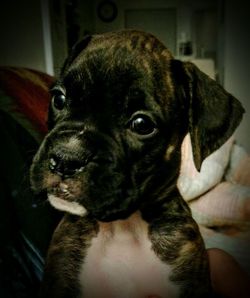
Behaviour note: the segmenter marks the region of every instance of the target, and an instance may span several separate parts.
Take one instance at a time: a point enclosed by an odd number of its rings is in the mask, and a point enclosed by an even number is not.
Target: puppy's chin
[[[61,198],[60,197],[53,194],[48,194],[48,199],[51,205],[55,208],[59,210],[64,211],[70,213],[74,215],[84,216],[87,214],[87,210],[83,206],[76,202],[71,202]]]
[[[53,194],[48,194],[48,200],[53,207],[58,210],[70,213],[71,214],[81,216],[85,216],[89,213],[86,208],[77,202],[71,202],[57,196]],[[100,210],[97,212],[90,212],[91,215],[97,220],[103,222],[109,222],[117,220],[120,220],[128,218],[131,214],[137,210],[138,209],[134,206],[127,209],[121,210],[114,210],[110,209]]]

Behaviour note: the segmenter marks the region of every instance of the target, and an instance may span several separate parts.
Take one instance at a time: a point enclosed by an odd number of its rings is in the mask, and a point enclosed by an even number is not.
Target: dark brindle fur
[[[163,44],[150,34],[129,30],[116,33],[110,33],[88,37],[76,45],[65,63],[60,76],[52,90],[53,99],[49,114],[49,132],[35,157],[31,170],[31,180],[34,190],[38,192],[44,190],[70,202],[77,202],[86,208],[89,213],[85,216],[66,214],[56,231],[48,254],[41,297],[78,297],[80,290],[78,279],[80,260],[84,259],[92,238],[98,234],[100,221],[108,222],[126,218],[137,210],[141,212],[143,218],[149,225],[149,237],[155,254],[172,268],[170,279],[181,286],[180,297],[207,297],[210,292],[209,268],[204,245],[197,225],[192,218],[190,210],[179,193],[176,184],[180,169],[181,155],[180,149],[184,136],[189,132],[191,136],[195,165],[199,169],[203,159],[225,142],[237,127],[242,117],[243,110],[239,102],[215,82],[209,78],[191,63],[176,61]],[[138,114],[146,118],[146,133],[141,134],[133,130],[132,119]],[[67,192],[59,187],[61,182],[67,185]],[[77,138],[77,146],[72,145],[72,137]],[[66,102],[59,100],[63,93],[66,98]]]

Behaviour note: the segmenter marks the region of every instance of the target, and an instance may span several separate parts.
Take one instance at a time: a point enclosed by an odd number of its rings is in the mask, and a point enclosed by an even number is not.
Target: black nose
[[[51,171],[52,172],[64,177],[69,176],[71,176],[78,172],[81,172],[86,164],[87,163],[86,159],[85,161],[80,160],[53,154],[50,158],[49,161],[49,168]]]

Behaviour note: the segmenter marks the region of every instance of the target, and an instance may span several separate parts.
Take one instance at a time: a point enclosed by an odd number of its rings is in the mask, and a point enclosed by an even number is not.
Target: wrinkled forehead
[[[87,88],[92,84],[97,84],[101,87],[107,85],[108,88],[122,83],[125,88],[134,83],[144,85],[147,83],[160,82],[164,77],[168,80],[167,76],[172,56],[162,43],[151,35],[135,34],[125,32],[121,34],[102,35],[92,38],[87,46],[75,59],[65,72],[62,79],[66,88],[68,84],[80,82]]]
[[[126,89],[135,85],[145,88],[145,84],[147,83],[149,88],[154,75],[151,70],[149,60],[138,59],[133,55],[129,55],[123,52],[127,50],[120,48],[114,53],[109,53],[105,50],[101,49],[86,53],[75,61],[74,65],[71,66],[66,74],[62,79],[62,82],[66,89],[81,89],[86,91],[95,88],[106,90],[106,89],[111,90],[115,89],[121,86]]]
[[[108,33],[100,35],[95,35],[88,39],[87,44],[84,45],[85,49],[82,50],[74,61],[74,65],[80,63],[84,60],[88,60],[95,55],[101,57],[108,59],[108,62],[118,63],[122,61],[127,62],[131,62],[131,59],[135,63],[139,58],[140,62],[142,61],[153,60],[159,60],[164,59],[165,62],[169,61],[173,59],[172,55],[162,42],[152,35],[144,32],[128,30],[129,31],[125,31],[115,32]]]

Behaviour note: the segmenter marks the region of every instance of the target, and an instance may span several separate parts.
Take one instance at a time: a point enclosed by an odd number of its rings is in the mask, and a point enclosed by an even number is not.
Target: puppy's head
[[[52,99],[49,114],[49,132],[36,155],[31,168],[31,181],[33,189],[38,192],[45,190],[51,203],[57,208],[77,214],[82,215],[87,211],[98,220],[107,221],[126,217],[141,206],[160,198],[174,187],[179,174],[180,162],[180,146],[185,135],[190,132],[193,146],[195,163],[198,169],[203,159],[222,144],[233,132],[241,120],[243,110],[240,103],[214,81],[210,79],[192,64],[175,60],[163,44],[150,34],[136,31],[124,31],[88,37],[77,44],[66,61],[59,79],[52,89]]]

